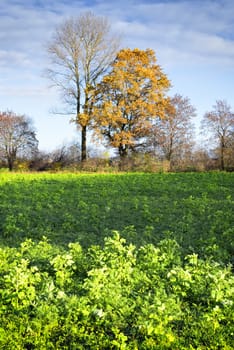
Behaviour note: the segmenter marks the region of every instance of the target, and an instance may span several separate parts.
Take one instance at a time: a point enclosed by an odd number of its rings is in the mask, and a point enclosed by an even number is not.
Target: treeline
[[[25,116],[18,116],[12,112],[0,112],[0,157],[12,171],[19,159],[26,159],[27,168],[34,170],[42,170],[72,166],[85,168],[112,167],[124,170],[145,170],[156,171],[160,169],[179,170],[234,169],[234,114],[226,100],[217,100],[212,110],[203,115],[201,128],[203,132],[202,147],[196,145],[194,119],[196,115],[196,109],[187,97],[177,94],[169,96],[171,82],[158,64],[155,52],[150,49],[143,50],[137,49],[121,48],[118,35],[112,35],[107,19],[88,12],[76,18],[67,19],[57,29],[48,45],[48,53],[50,65],[46,72],[47,76],[61,93],[61,101],[67,109],[55,112],[68,115],[80,131],[80,147],[75,148],[75,159],[69,145],[46,155],[38,152],[36,135],[31,123]],[[104,160],[100,157],[94,160],[89,154],[87,143],[88,135],[94,140],[104,144],[115,156]]]
[[[43,152],[38,149],[38,141],[31,120],[22,115],[18,115],[12,112],[0,112],[0,166],[10,170],[27,171],[68,170],[101,171],[143,171],[153,172],[164,171],[198,171],[221,170],[233,171],[234,167],[234,118],[230,108],[225,101],[217,101],[213,111],[205,114],[201,123],[201,130],[210,136],[203,140],[203,144],[199,145],[195,140],[195,131],[191,120],[195,113],[195,108],[190,104],[189,99],[176,94],[171,100],[174,108],[172,113],[163,118],[157,118],[150,131],[144,141],[136,147],[129,147],[127,154],[123,156],[113,148],[99,150],[94,144],[86,148],[86,161],[82,160],[82,148],[79,142],[72,142],[61,146],[49,152]]]
[[[14,171],[50,171],[54,172],[59,171],[72,171],[107,172],[130,171],[157,172],[171,172],[203,171],[220,170],[220,162],[216,152],[208,151],[202,148],[188,153],[182,157],[174,157],[170,164],[168,160],[160,158],[150,153],[136,153],[126,158],[123,163],[118,157],[108,155],[108,151],[98,154],[95,149],[88,148],[88,159],[84,162],[81,161],[81,149],[79,144],[73,143],[64,145],[50,152],[45,152],[39,151],[29,156],[19,156],[14,162]],[[224,170],[229,171],[233,171],[234,167],[233,154],[232,157],[228,158]],[[5,169],[9,169],[8,163],[6,159],[2,158],[0,162],[0,168]]]

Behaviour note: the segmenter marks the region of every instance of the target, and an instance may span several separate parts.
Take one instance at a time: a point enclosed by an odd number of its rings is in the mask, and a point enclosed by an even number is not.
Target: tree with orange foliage
[[[105,76],[97,87],[94,92],[93,100],[94,106],[93,110],[94,118],[94,128],[97,133],[103,135],[109,146],[116,148],[121,159],[126,157],[130,151],[134,151],[145,143],[146,138],[150,134],[154,118],[164,116],[164,109],[168,102],[165,93],[170,86],[170,83],[167,77],[162,71],[161,67],[156,63],[156,59],[154,51],[150,49],[145,50],[135,49],[123,49],[118,54],[112,65],[112,69],[109,74]]]

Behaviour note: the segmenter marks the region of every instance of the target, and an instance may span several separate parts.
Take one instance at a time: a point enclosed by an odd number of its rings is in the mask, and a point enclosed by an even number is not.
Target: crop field
[[[189,173],[149,174],[144,173],[108,174],[12,174],[0,173],[0,349],[207,349],[233,349],[234,327],[234,278],[233,274],[234,252],[234,173],[213,172],[209,173]]]
[[[45,235],[53,245],[65,246],[70,242],[79,242],[84,248],[94,244],[102,244],[104,237],[109,235],[113,229],[119,231],[124,238],[138,246],[147,243],[157,244],[163,238],[175,238],[187,254],[195,252],[202,256],[214,256],[216,260],[227,263],[233,258],[234,242],[234,173],[189,173],[187,174],[145,174],[99,175],[51,174],[36,175],[32,174],[25,175],[15,174],[1,175],[0,182],[0,221],[1,245],[17,246],[28,237],[39,242]]]

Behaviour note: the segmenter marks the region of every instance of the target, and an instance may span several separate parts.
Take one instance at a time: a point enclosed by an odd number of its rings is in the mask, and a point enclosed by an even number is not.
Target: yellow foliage
[[[90,120],[90,115],[89,115],[85,113],[80,113],[79,116],[79,125],[83,126],[87,126]]]
[[[95,127],[96,131],[105,135],[112,147],[118,147],[125,145],[134,147],[139,139],[145,137],[151,129],[153,120],[158,117],[163,118],[165,114],[165,109],[168,104],[168,100],[165,95],[165,93],[171,85],[167,77],[162,71],[161,67],[156,64],[156,57],[154,51],[150,49],[144,50],[137,49],[132,50],[128,48],[120,51],[117,56],[112,66],[111,72],[103,78],[102,82],[98,85],[93,97],[93,115],[95,122]]]

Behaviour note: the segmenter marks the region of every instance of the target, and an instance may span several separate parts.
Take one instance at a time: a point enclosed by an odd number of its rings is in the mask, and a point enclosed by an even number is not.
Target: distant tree
[[[97,16],[90,12],[86,12],[78,17],[69,19],[63,22],[57,29],[51,42],[48,46],[48,53],[51,60],[51,67],[46,72],[48,77],[60,91],[62,96],[63,101],[68,108],[67,113],[76,115],[73,120],[81,130],[81,157],[84,161],[87,157],[86,141],[87,137],[87,129],[90,123],[92,105],[90,100],[91,92],[108,68],[115,57],[119,46],[119,39],[116,35],[111,35],[110,26],[106,18]]]
[[[32,158],[30,162],[29,161],[29,166],[28,166],[31,171],[42,171],[49,170],[51,167],[50,154],[44,151],[40,151],[40,149]]]
[[[81,151],[79,143],[71,141],[71,142],[60,146],[50,152],[45,152],[41,151],[37,152],[33,158],[32,158],[29,166],[31,170],[42,171],[53,169],[54,170],[58,170],[66,167],[75,166],[81,161]]]
[[[81,156],[80,158],[81,153],[80,146],[78,143],[73,142],[69,144],[64,144],[56,149],[50,153],[50,159],[52,164],[58,164],[58,166],[62,168],[67,166],[74,165],[75,165],[81,161]]]
[[[164,113],[164,109],[167,102],[165,94],[170,85],[169,80],[163,72],[160,66],[156,63],[156,59],[154,51],[150,49],[145,50],[135,49],[123,49],[118,54],[113,64],[110,73],[104,77],[102,81],[96,88],[94,98],[94,108],[93,110],[95,123],[94,128],[96,132],[104,137],[108,145],[117,149],[118,153],[122,160],[128,155],[130,151],[135,151],[144,144],[146,139],[151,132],[154,121],[156,117],[163,117]]]
[[[0,154],[1,158],[6,160],[10,171],[13,170],[15,161],[16,161],[18,155],[23,156],[29,156],[30,153],[36,151],[38,146],[38,141],[37,141],[35,132],[32,125],[32,121],[24,115],[18,115],[12,112],[8,111],[6,112],[0,112]]]
[[[170,100],[165,109],[165,114],[164,118],[157,118],[152,129],[152,133],[150,139],[150,144],[156,154],[167,160],[171,168],[172,163],[177,161],[180,159],[190,156],[193,144],[193,139],[194,127],[191,120],[196,116],[196,110],[191,104],[189,98],[176,94]]]
[[[234,113],[232,112],[230,107],[225,100],[217,100],[214,106],[212,111],[206,113],[203,118],[201,124],[202,132],[208,134],[206,133],[211,133],[212,140],[213,140],[217,148],[220,165],[220,169],[223,170],[225,169],[225,157],[229,154],[233,144],[234,126]]]

